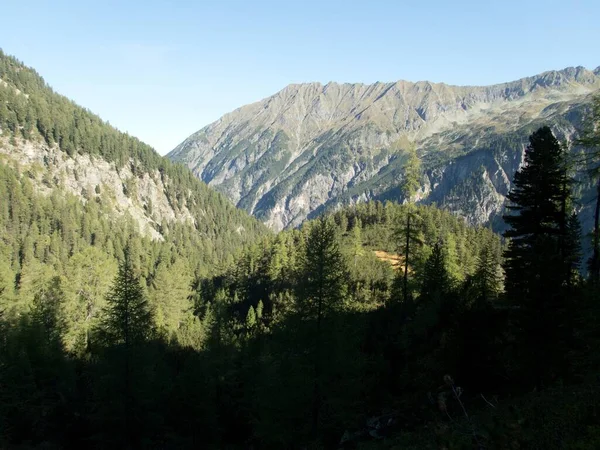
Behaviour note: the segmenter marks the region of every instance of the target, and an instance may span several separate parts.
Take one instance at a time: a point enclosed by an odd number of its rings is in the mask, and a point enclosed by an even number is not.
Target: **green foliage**
[[[507,289],[512,295],[519,292],[526,297],[537,294],[535,290],[545,288],[547,292],[555,292],[562,284],[564,273],[557,277],[553,275],[550,279],[543,279],[543,275],[549,272],[543,269],[548,265],[561,265],[559,246],[559,236],[564,235],[567,218],[562,206],[569,194],[565,189],[566,181],[565,157],[564,152],[549,128],[543,127],[531,136],[530,145],[526,150],[524,167],[515,174],[514,186],[508,196],[510,202],[507,207],[513,214],[505,216],[505,220],[511,228],[504,234],[511,239],[506,255]],[[540,284],[532,283],[532,280],[541,280]]]
[[[175,337],[182,326],[188,320],[187,316],[192,313],[193,307],[191,300],[192,292],[191,288],[192,284],[192,273],[182,259],[179,259],[168,267],[166,261],[160,261],[152,277],[151,285],[154,289],[150,295],[150,304],[155,315],[157,328],[167,336],[171,337]]]
[[[334,310],[343,302],[345,296],[347,273],[345,262],[339,249],[334,226],[331,220],[319,219],[309,228],[305,252],[302,256],[299,292],[299,308],[302,315],[308,318],[319,318]]]
[[[596,285],[600,285],[600,95],[596,95],[592,101],[590,114],[587,116],[585,126],[580,138],[576,143],[584,147],[587,151],[582,158],[589,174],[596,183],[594,221],[593,237],[592,242],[592,255],[588,263],[589,271],[591,275],[591,281]]]
[[[476,270],[473,276],[473,282],[476,293],[476,298],[484,302],[495,301],[503,290],[503,277],[500,269],[501,261],[501,249],[495,242],[491,241],[481,248],[478,259]]]
[[[98,333],[104,345],[117,345],[122,344],[127,347],[140,343],[150,338],[152,334],[153,323],[152,314],[147,302],[146,295],[138,279],[135,275],[129,249],[125,249],[124,261],[119,266],[117,277],[106,298],[106,305],[99,326]]]
[[[585,156],[584,161],[588,163],[588,167],[587,167],[591,174],[597,176],[600,172],[600,95],[597,94],[592,100],[590,106],[590,110],[584,121],[584,126],[580,137],[577,141],[577,144],[587,149],[589,153]]]
[[[370,202],[339,210],[295,229],[272,235],[194,179],[187,169],[163,161],[150,149],[52,92],[34,72],[0,53],[0,104],[0,124],[19,146],[19,139],[42,139],[69,154],[86,153],[114,162],[120,168],[128,164],[136,176],[159,172],[174,210],[188,208],[197,222],[160,224],[162,242],[143,237],[131,217],[116,217],[106,188],[87,193],[86,203],[59,190],[60,180],[47,179],[48,196],[37,195],[33,183],[42,167],[12,168],[0,162],[0,429],[0,446],[10,448],[338,448],[342,436],[346,445],[362,448],[596,448],[598,443],[598,358],[593,349],[600,345],[598,287],[582,283],[578,269],[580,226],[573,212],[564,154],[548,128],[533,133],[524,168],[516,175],[507,235],[511,240],[502,262],[503,242],[488,229],[468,226],[464,221],[433,206]],[[345,163],[331,146],[312,170],[324,171]],[[260,148],[244,142],[235,151],[254,157]],[[264,137],[283,147],[288,137],[282,134]],[[137,179],[124,186],[133,198]],[[262,164],[270,168],[272,155],[266,153]],[[407,199],[415,183],[404,186]]]
[[[404,167],[404,177],[400,187],[404,198],[410,202],[418,190],[421,186],[422,173],[421,170],[421,162],[417,155],[415,146],[411,145],[409,148],[406,163]]]
[[[253,306],[250,306],[248,313],[246,317],[246,326],[247,330],[251,331],[256,325],[257,316],[256,314]]]
[[[59,277],[54,277],[44,288],[37,292],[33,300],[32,314],[31,314],[33,322],[42,330],[46,340],[50,343],[54,342],[57,343],[61,342],[62,336],[65,331],[65,314],[64,309],[65,295],[61,285],[61,281]]]
[[[563,150],[549,128],[544,127],[532,134],[525,156],[525,165],[515,175],[514,186],[508,196],[510,211],[519,213],[505,216],[505,220],[512,227],[504,234],[511,239],[505,255],[505,264],[507,293],[511,301],[520,306],[520,322],[524,333],[521,357],[526,361],[524,365],[530,382],[540,385],[555,376],[566,376],[567,366],[564,353],[572,340],[571,331],[574,312],[573,290],[574,270],[578,268],[580,258],[579,229],[577,218],[567,209],[571,194]]]
[[[425,300],[437,298],[441,297],[446,291],[450,290],[450,278],[445,265],[444,257],[442,247],[439,243],[435,243],[431,253],[425,263],[421,284],[421,299]]]
[[[6,55],[0,50],[0,86],[0,128],[9,131],[13,137],[20,138],[12,143],[17,146],[20,139],[41,140],[48,145],[54,145],[70,156],[85,154],[114,163],[117,170],[128,166],[135,176],[126,180],[123,189],[127,196],[136,198],[137,178],[146,174],[160,179],[165,184],[165,195],[175,211],[187,208],[195,219],[194,225],[185,227],[188,234],[198,233],[202,238],[208,251],[220,257],[249,242],[257,235],[266,235],[266,230],[260,223],[236,208],[221,195],[210,189],[182,165],[174,164],[137,139],[115,129],[95,115],[53,91],[34,70],[25,66],[14,58]],[[174,228],[182,228],[181,224],[163,224],[162,234],[174,233]],[[46,185],[54,187],[53,180],[45,179]],[[152,204],[147,206],[147,213],[152,216]],[[100,185],[95,187],[96,195],[101,191]]]

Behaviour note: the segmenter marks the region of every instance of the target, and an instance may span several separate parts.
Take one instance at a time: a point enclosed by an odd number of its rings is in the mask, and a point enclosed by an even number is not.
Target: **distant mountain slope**
[[[436,202],[465,215],[473,224],[493,221],[499,214],[512,177],[521,160],[523,147],[531,130],[542,123],[552,125],[562,138],[571,139],[589,96],[600,88],[600,67],[593,72],[581,67],[547,72],[513,82],[484,87],[464,87],[428,82],[407,82],[364,84],[313,83],[289,86],[269,98],[237,109],[189,137],[167,156],[173,160],[184,162],[200,178],[225,194],[238,205],[276,229],[295,226],[323,209],[370,199],[391,199],[402,201],[404,196],[397,186],[402,182],[407,149],[414,143],[423,162],[424,174],[418,198],[425,202]]]
[[[28,177],[33,188],[40,194],[48,196],[56,192],[75,195],[84,203],[90,201],[102,202],[104,210],[115,217],[126,215],[131,217],[141,233],[155,240],[163,240],[178,227],[184,227],[200,247],[204,262],[214,264],[236,251],[244,244],[267,232],[265,227],[246,213],[236,208],[224,197],[196,179],[186,167],[173,163],[157,154],[152,148],[136,139],[115,129],[92,113],[53,91],[35,71],[0,51],[0,164],[9,165],[20,174]]]

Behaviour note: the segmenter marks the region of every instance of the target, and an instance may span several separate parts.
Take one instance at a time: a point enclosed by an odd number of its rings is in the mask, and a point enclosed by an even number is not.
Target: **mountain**
[[[275,229],[297,226],[307,218],[314,217],[324,210],[371,199],[404,201],[405,197],[400,186],[404,178],[404,168],[413,145],[422,164],[423,175],[415,199],[425,203],[434,203],[465,216],[472,224],[495,223],[499,217],[513,175],[519,166],[528,135],[541,124],[549,124],[561,139],[571,140],[580,124],[583,111],[591,95],[600,89],[600,67],[593,71],[578,67],[553,71],[507,83],[484,87],[452,86],[442,83],[399,81],[395,83],[356,84],[318,83],[290,85],[269,98],[237,109],[190,136],[167,156],[172,160],[184,163],[201,179],[227,196],[236,204]]]
[[[18,250],[34,226],[39,233],[39,223],[46,214],[37,213],[40,217],[27,219],[15,216],[14,210],[28,211],[32,203],[43,205],[49,202],[72,220],[67,221],[76,228],[77,239],[82,238],[81,246],[96,245],[89,237],[83,238],[79,227],[86,219],[75,218],[74,207],[82,214],[90,213],[89,221],[100,222],[112,242],[102,241],[102,249],[118,257],[125,237],[132,233],[145,242],[147,247],[155,246],[149,242],[165,242],[164,248],[175,248],[177,253],[190,259],[195,251],[191,269],[203,272],[210,271],[239,251],[247,243],[268,232],[264,226],[193,176],[187,168],[163,158],[149,146],[130,136],[117,130],[92,113],[53,91],[34,70],[0,51],[0,161],[6,180],[6,209],[0,219],[0,228]],[[64,228],[70,228],[51,221],[47,234],[55,232],[64,239]],[[18,273],[22,268],[16,251],[5,255]],[[54,202],[55,198],[66,198],[68,204]],[[70,203],[73,199],[81,203],[82,210]],[[71,256],[78,248],[70,248],[66,253]]]
[[[597,374],[600,366],[599,289],[592,276],[585,280],[576,272],[579,244],[577,222],[570,220],[564,181],[557,152],[539,157],[555,144],[546,128],[536,141],[531,171],[522,177],[518,206],[541,205],[542,213],[519,212],[522,219],[534,216],[533,233],[504,255],[501,237],[484,227],[476,227],[434,206],[371,201],[350,206],[276,234],[196,178],[188,168],[161,157],[151,148],[51,90],[33,70],[0,53],[0,448],[29,449],[89,448],[260,449],[293,448],[431,448],[433,442],[447,448],[598,448],[600,399]],[[581,97],[558,94],[559,99],[514,128],[514,110],[494,127],[474,121],[435,132],[394,137],[392,150],[366,151],[356,164],[365,175],[368,167],[384,163],[377,176],[356,180],[357,198],[351,188],[311,210],[313,215],[323,209],[376,196],[401,199],[407,193],[430,202],[442,191],[448,209],[494,211],[510,171],[520,163],[522,132],[551,116],[556,132],[570,138],[585,106]],[[332,148],[335,135],[328,135],[301,175],[312,183],[326,181],[372,131],[358,127],[355,140]],[[514,219],[513,233],[521,238],[532,227]],[[416,141],[426,174],[419,181],[418,156],[410,144]],[[280,147],[289,148],[288,132],[278,130]],[[539,177],[540,168],[549,169],[549,177]],[[577,189],[590,192],[584,182]]]

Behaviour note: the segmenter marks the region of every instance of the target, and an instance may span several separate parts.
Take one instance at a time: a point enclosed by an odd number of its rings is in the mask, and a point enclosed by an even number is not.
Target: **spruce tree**
[[[596,95],[592,102],[590,114],[586,120],[585,127],[576,143],[586,148],[589,151],[584,155],[583,160],[587,167],[588,172],[592,179],[596,184],[595,206],[594,213],[594,225],[592,243],[592,255],[588,264],[591,282],[597,286],[600,282],[600,95]]]
[[[62,337],[66,329],[66,323],[64,311],[65,296],[60,277],[56,276],[49,281],[45,287],[36,294],[33,300],[32,317],[34,323],[38,325],[43,332],[48,343],[59,343],[62,347]]]
[[[248,310],[246,317],[246,330],[249,332],[255,328],[257,318],[254,307],[253,308],[252,304]]]
[[[509,228],[503,235],[511,240],[505,254],[506,288],[509,298],[530,300],[543,298],[543,290],[553,296],[566,281],[565,273],[554,273],[550,265],[554,264],[555,268],[562,267],[561,254],[561,243],[565,233],[568,217],[563,206],[569,185],[566,181],[565,158],[564,151],[548,127],[542,127],[530,136],[530,143],[525,152],[525,164],[515,175],[513,187],[508,196],[509,203],[506,208],[511,212],[503,217]]]
[[[548,127],[542,127],[530,136],[530,143],[525,152],[525,164],[515,175],[513,187],[508,197],[510,203],[507,207],[511,213],[503,217],[510,228],[504,235],[510,239],[508,248],[505,252],[506,291],[510,302],[518,305],[520,318],[520,345],[524,373],[523,379],[530,375],[532,384],[539,385],[565,371],[566,346],[570,339],[570,323],[572,304],[569,293],[572,271],[566,267],[572,265],[577,252],[578,241],[575,224],[570,221],[568,207],[571,187],[566,173],[565,152]],[[571,226],[575,231],[569,232]]]
[[[124,257],[119,267],[117,276],[111,289],[106,297],[106,306],[100,326],[101,335],[104,339],[105,343],[111,345],[123,345],[128,348],[135,344],[143,342],[151,336],[153,323],[152,315],[143,289],[139,280],[135,275],[131,256],[128,247],[124,253]]]
[[[438,300],[443,294],[449,290],[450,286],[450,278],[447,271],[443,250],[441,244],[438,242],[434,244],[431,255],[428,257],[423,271],[421,287],[421,300]]]
[[[191,310],[193,305],[190,300],[191,294],[191,289],[190,289],[192,277],[186,263],[182,260],[178,260],[169,267],[165,261],[161,261],[156,269],[151,285],[154,289],[149,296],[149,302],[154,313],[156,327],[165,336],[170,339],[174,336],[181,325],[187,313]]]
[[[500,264],[499,259],[499,252],[495,251],[490,242],[486,242],[479,252],[476,270],[472,280],[474,285],[477,300],[486,303],[495,300],[498,296],[501,290],[502,279],[499,270]]]
[[[263,316],[263,310],[264,308],[262,300],[259,300],[256,310],[256,316],[257,320],[261,320]]]
[[[354,223],[352,230],[352,250],[354,262],[354,266],[356,269],[358,258],[362,256],[364,252],[363,251],[362,225],[362,224],[359,218],[357,218]]]
[[[329,218],[321,218],[316,221],[309,231],[306,243],[305,253],[302,262],[302,271],[299,289],[299,303],[298,308],[303,318],[314,320],[316,326],[314,344],[314,358],[312,422],[314,434],[318,432],[320,412],[322,401],[322,360],[324,343],[323,338],[323,320],[339,307],[344,298],[346,290],[347,270],[337,239],[335,226]]]
[[[106,306],[99,326],[98,335],[105,346],[103,383],[99,386],[112,401],[103,400],[103,420],[115,423],[114,432],[104,438],[124,442],[126,448],[134,448],[139,446],[141,433],[144,425],[144,409],[143,404],[147,394],[143,389],[147,374],[148,362],[146,358],[147,353],[143,346],[144,342],[151,337],[153,329],[153,318],[141,284],[135,273],[129,245],[124,250],[124,257],[119,266],[118,273],[113,285],[106,297]]]
[[[414,144],[411,144],[408,150],[408,154],[406,163],[404,167],[404,177],[400,187],[405,200],[405,201],[410,202],[420,187],[422,174],[421,169],[421,163],[418,157]]]
[[[345,296],[347,268],[339,247],[335,228],[329,219],[322,218],[317,220],[310,230],[307,238],[305,254],[303,255],[301,281],[299,288],[300,300],[299,308],[303,316],[320,322],[322,318],[339,306]]]
[[[564,249],[563,260],[565,271],[566,284],[570,289],[579,275],[582,254],[581,241],[581,226],[578,217],[576,213],[572,213],[567,220],[564,241]]]
[[[396,239],[399,243],[399,251],[404,259],[402,274],[402,301],[406,303],[411,301],[409,290],[409,266],[414,263],[417,254],[417,250],[423,243],[420,234],[420,230],[421,226],[420,219],[413,210],[413,205],[406,206],[406,219],[396,231]]]

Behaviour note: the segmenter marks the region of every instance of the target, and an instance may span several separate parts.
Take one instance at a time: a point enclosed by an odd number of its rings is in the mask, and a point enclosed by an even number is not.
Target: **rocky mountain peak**
[[[487,86],[457,86],[426,81],[377,82],[373,84],[351,83],[309,83],[289,85],[272,96],[234,111],[189,137],[168,155],[171,159],[184,162],[203,180],[224,193],[239,206],[259,217],[277,229],[297,225],[312,214],[341,202],[354,202],[377,197],[399,183],[402,177],[403,152],[413,143],[429,169],[434,161],[449,159],[485,149],[483,142],[519,132],[539,120],[563,123],[565,113],[586,101],[587,95],[600,89],[600,74],[581,67],[569,67],[510,82]],[[422,196],[425,201],[436,187],[424,184]],[[478,223],[490,219],[490,212],[472,220]]]

